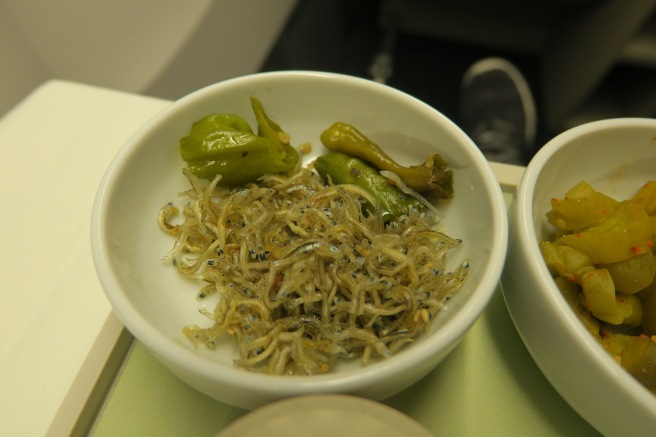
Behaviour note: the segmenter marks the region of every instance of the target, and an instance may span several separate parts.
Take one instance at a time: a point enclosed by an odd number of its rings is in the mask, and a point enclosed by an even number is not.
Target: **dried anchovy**
[[[170,202],[161,209],[159,220],[160,228],[177,238],[172,251],[163,258],[184,275],[206,283],[198,294],[199,300],[218,292],[221,298],[213,311],[201,310],[212,321],[208,327],[186,326],[183,333],[194,342],[214,348],[219,337],[227,332],[233,339],[240,355],[235,365],[251,370],[271,374],[313,374],[328,372],[339,358],[360,358],[365,364],[373,358],[390,356],[415,339],[428,328],[431,318],[444,307],[446,301],[465,281],[469,267],[467,260],[451,273],[446,268],[447,252],[460,244],[460,240],[449,237],[438,229],[439,216],[412,211],[386,224],[378,213],[362,212],[362,203],[376,204],[355,186],[327,185],[309,169],[299,168],[290,176],[271,175],[240,188],[217,187],[218,177],[205,188],[192,174],[185,173],[192,186],[185,194],[190,200],[182,209],[182,224],[172,225],[168,222],[179,212]]]

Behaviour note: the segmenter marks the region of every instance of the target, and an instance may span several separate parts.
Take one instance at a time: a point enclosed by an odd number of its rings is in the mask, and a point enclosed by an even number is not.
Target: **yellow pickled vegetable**
[[[649,181],[638,190],[638,191],[632,198],[633,201],[642,205],[648,215],[656,215],[656,181]]]
[[[617,313],[614,285],[607,270],[603,269],[596,269],[593,267],[583,269],[577,276],[577,282],[581,285],[586,301],[586,306],[592,314],[601,320],[614,324],[619,324],[623,322],[623,317]]]
[[[547,265],[552,273],[569,278],[573,276],[578,271],[584,268],[593,266],[591,259],[583,253],[571,247],[561,245],[557,245],[548,241],[545,241],[540,244],[541,251]]]
[[[636,255],[625,260],[614,263],[600,265],[604,268],[608,270],[615,286],[615,289],[624,293],[631,294],[635,293],[645,288],[651,284],[656,273],[656,261],[651,251],[646,251],[645,253]]]
[[[593,263],[611,263],[621,261],[650,250],[649,246],[652,233],[651,221],[641,204],[629,201],[624,201],[616,204],[603,220],[597,225],[582,231],[562,236],[557,243],[575,248],[590,257]]]
[[[620,293],[616,293],[616,312],[624,318],[620,323],[632,327],[639,327],[642,323],[642,303],[640,299],[633,295],[627,295]]]
[[[600,339],[600,333],[602,325],[600,321],[594,317],[593,317],[584,304],[585,298],[581,299],[582,294],[580,289],[577,285],[562,277],[556,277],[555,282],[565,299],[586,328],[595,338]]]
[[[635,360],[632,360],[631,366],[626,369],[643,384],[654,392],[656,391],[656,364],[656,335],[649,338],[646,336],[639,336],[639,338],[642,343],[648,343],[648,347],[639,351]]]
[[[644,335],[632,336],[619,334],[605,333],[600,341],[605,350],[624,368],[638,380],[653,391],[656,386],[656,344],[656,337]]]
[[[618,201],[597,191],[583,180],[570,189],[563,199],[552,199],[547,218],[559,233],[555,241],[542,241],[539,246],[544,259],[565,299],[586,328],[618,363],[656,395],[656,270],[656,258],[652,247],[656,237],[656,181],[645,183],[630,200]]]
[[[644,333],[648,335],[656,335],[656,280],[650,286],[638,293],[641,299],[643,307],[643,317],[642,324]]]
[[[583,180],[567,193],[564,199],[551,199],[552,210],[547,215],[548,221],[558,229],[570,231],[583,229],[596,225],[605,218],[611,207],[615,205],[617,201],[601,193],[596,191]]]
[[[652,242],[656,241],[656,216],[649,215],[649,219],[651,227],[650,241]]]

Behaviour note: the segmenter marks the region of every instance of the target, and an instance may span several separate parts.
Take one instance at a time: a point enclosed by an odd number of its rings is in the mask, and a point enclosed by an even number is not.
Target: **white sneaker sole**
[[[525,144],[532,144],[535,140],[537,125],[537,113],[533,96],[529,86],[521,72],[512,64],[503,58],[486,58],[479,61],[472,65],[466,72],[462,80],[462,87],[466,87],[475,77],[490,71],[498,70],[505,72],[516,85],[526,119],[525,134]]]

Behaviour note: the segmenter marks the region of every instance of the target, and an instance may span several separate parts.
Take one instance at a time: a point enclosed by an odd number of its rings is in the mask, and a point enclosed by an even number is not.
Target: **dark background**
[[[275,44],[261,70],[264,71],[303,69],[343,73],[371,79],[370,68],[376,56],[384,46],[389,29],[381,16],[384,0],[301,0]],[[534,145],[526,158],[527,162],[541,146],[564,129],[559,127],[547,127],[540,118],[544,101],[542,82],[541,53],[516,50],[485,44],[478,44],[451,38],[442,38],[398,29],[391,52],[393,56],[392,73],[386,83],[424,101],[458,123],[458,94],[461,78],[468,67],[478,60],[490,56],[502,57],[514,63],[525,76],[533,91],[538,111],[538,130]],[[618,87],[614,82],[626,83],[626,66],[612,68],[607,75],[601,87],[609,88]],[[591,3],[600,3],[593,0],[562,0],[554,2],[559,9],[569,8],[574,12],[584,13]],[[632,116],[631,111],[619,111],[619,116]],[[649,70],[648,74],[656,77],[656,72]],[[564,9],[566,15],[570,9]]]

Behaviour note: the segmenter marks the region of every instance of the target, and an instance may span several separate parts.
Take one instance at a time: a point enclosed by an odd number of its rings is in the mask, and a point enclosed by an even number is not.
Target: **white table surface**
[[[106,168],[121,146],[149,118],[171,102],[63,81],[50,81],[38,88],[0,121],[0,171],[3,212],[0,227],[2,282],[0,303],[0,435],[13,436],[68,435],[81,414],[123,328],[112,312],[95,274],[90,250],[89,223],[95,193]],[[591,430],[551,389],[530,361],[513,331],[513,350],[522,360],[523,369],[514,369],[497,356],[489,358],[498,368],[499,381],[490,381],[482,389],[485,396],[494,399],[498,383],[510,388],[508,393],[498,393],[524,416],[516,419],[524,431],[531,429],[554,430],[570,429],[590,434]],[[473,334],[445,366],[459,366],[479,352],[469,352],[468,344],[497,352],[489,342],[493,337],[487,317],[501,313],[504,318],[498,322],[511,331],[507,315],[497,298],[495,306],[473,330]],[[534,393],[525,393],[512,374],[517,371],[536,379],[546,398],[542,404],[523,405],[528,398],[540,398]],[[520,180],[523,168],[493,163],[493,168],[503,188],[510,189]],[[147,356],[131,359],[140,365],[152,366],[153,372],[163,371]],[[493,428],[495,414],[489,412],[480,416]],[[502,412],[504,424],[514,423],[513,413]],[[476,387],[462,391],[475,402]],[[472,418],[479,430],[488,424]],[[226,421],[241,413],[229,410]],[[482,363],[464,363],[474,369]],[[551,419],[565,423],[551,425]],[[211,402],[211,408],[223,408]],[[550,411],[538,411],[542,405]],[[113,420],[111,413],[105,422]]]
[[[121,326],[113,315],[95,274],[90,249],[90,215],[96,190],[108,164],[130,135],[150,117],[169,104],[165,101],[60,81],[50,81],[38,88],[0,121],[0,188],[3,213],[0,220],[2,288],[0,299],[0,434],[10,436],[44,436],[53,423],[62,420],[57,416],[66,396],[71,392],[67,408],[71,411],[85,403],[84,392],[95,379],[94,372],[106,357],[106,341],[115,337]],[[65,429],[73,418],[69,417],[60,424]],[[91,373],[80,372],[86,367]]]

